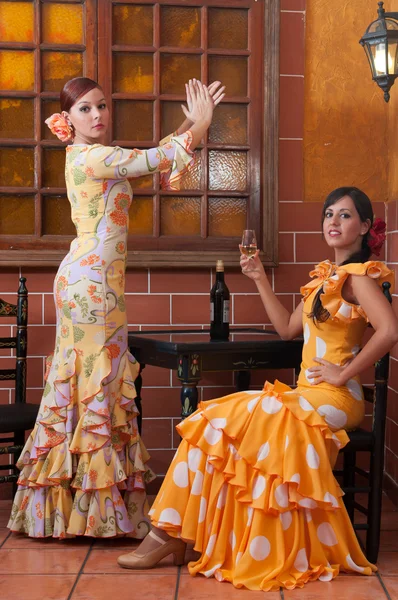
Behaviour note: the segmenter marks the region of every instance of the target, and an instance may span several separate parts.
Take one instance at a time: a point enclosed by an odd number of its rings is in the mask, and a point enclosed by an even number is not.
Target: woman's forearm
[[[342,370],[342,380],[341,385],[343,385],[350,379],[358,375],[370,367],[374,365],[374,363],[390,351],[393,346],[397,341],[395,333],[393,333],[379,329],[373,335],[356,357]]]
[[[266,275],[256,282],[257,287],[266,312],[273,326],[282,339],[291,339],[291,335],[289,330],[289,326],[291,314],[289,312],[278,299],[274,293]]]
[[[200,143],[211,123],[211,120],[197,120],[190,128],[192,135],[192,139],[191,150],[194,150]]]
[[[177,135],[180,135],[192,128],[193,123],[190,119],[186,118],[176,131]]]

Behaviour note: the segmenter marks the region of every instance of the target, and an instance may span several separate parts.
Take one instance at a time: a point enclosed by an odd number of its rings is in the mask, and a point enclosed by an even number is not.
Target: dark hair
[[[370,229],[373,223],[373,210],[371,202],[368,196],[356,187],[340,187],[331,192],[326,199],[322,211],[321,224],[323,225],[327,209],[346,196],[350,197],[360,218],[361,222],[365,222],[370,221]],[[342,264],[361,263],[368,261],[373,251],[368,244],[369,232],[362,236],[362,242],[360,250],[349,256]],[[322,287],[315,296],[312,307],[312,311],[309,316],[315,321],[324,322],[329,318],[330,314],[322,305],[320,297],[323,292]]]
[[[84,77],[77,77],[68,81],[64,86],[60,94],[60,103],[61,111],[69,112],[72,106],[76,103],[79,98],[95,88],[102,89],[100,85],[92,79]]]

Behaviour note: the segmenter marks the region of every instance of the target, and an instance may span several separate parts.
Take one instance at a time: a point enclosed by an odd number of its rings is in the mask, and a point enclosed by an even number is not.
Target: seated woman
[[[242,272],[255,282],[270,320],[282,339],[292,339],[304,333],[302,364],[297,388],[293,390],[276,380],[274,384],[266,382],[262,391],[239,392],[210,402],[201,402],[199,410],[176,427],[183,439],[150,512],[153,529],[134,552],[118,557],[119,566],[132,569],[152,568],[166,555],[173,553],[177,564],[183,564],[186,542],[193,542],[201,557],[188,565],[191,575],[201,574],[253,590],[293,589],[313,580],[330,581],[341,571],[370,575],[377,568],[368,562],[359,545],[342,500],[343,493],[332,473],[338,452],[348,441],[347,431],[357,427],[364,417],[364,402],[359,375],[392,348],[398,340],[398,322],[380,287],[385,280],[393,284],[393,274],[383,263],[369,260],[372,252],[378,253],[382,242],[373,229],[373,210],[369,198],[357,188],[344,187],[331,192],[322,211],[323,235],[335,254],[335,262],[323,261],[310,274],[312,280],[301,289],[303,300],[291,316],[273,293],[257,253],[252,259],[241,255]],[[369,321],[376,332],[359,353],[363,336]]]

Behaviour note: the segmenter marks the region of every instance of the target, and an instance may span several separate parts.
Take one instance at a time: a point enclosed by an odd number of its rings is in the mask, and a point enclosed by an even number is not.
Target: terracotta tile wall
[[[308,272],[315,262],[330,257],[320,235],[320,220],[321,202],[303,203],[303,135],[305,0],[281,0],[280,95],[280,129],[279,222],[280,266],[269,272],[275,291],[285,306],[292,311],[299,300],[299,288],[308,278]],[[179,326],[202,327],[208,325],[209,311],[209,290],[214,279],[214,270],[201,271],[153,270],[133,270],[128,272],[126,280],[126,302],[131,329],[147,329],[160,326]],[[143,374],[143,438],[152,456],[152,467],[161,476],[165,472],[179,442],[174,429],[180,414],[179,384],[173,372],[147,366]],[[55,315],[52,296],[52,286],[55,270],[23,269],[29,291],[29,323],[28,397],[30,401],[39,402],[41,398],[45,355],[52,351],[55,331]],[[266,325],[268,321],[252,283],[237,271],[226,271],[226,281],[232,294],[232,325]],[[206,400],[234,391],[233,375],[228,373],[210,374],[201,381],[200,398]],[[0,276],[0,293],[11,298],[17,286],[18,270],[2,269]],[[276,377],[291,385],[294,377],[292,370],[275,372],[257,372],[252,375],[252,386],[261,386],[266,378],[272,380]],[[13,394],[6,385],[0,385],[0,403],[9,402]],[[384,206],[381,202],[376,207],[377,214],[384,217]],[[11,488],[0,486],[0,494],[11,494]],[[0,351],[0,360],[6,364],[8,358]],[[396,464],[388,453],[388,464],[392,463]],[[2,332],[7,331],[7,325],[2,325]],[[398,395],[398,382],[395,387]]]

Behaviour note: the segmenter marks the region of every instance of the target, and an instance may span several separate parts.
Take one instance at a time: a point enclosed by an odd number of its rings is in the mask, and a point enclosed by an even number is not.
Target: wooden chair
[[[384,469],[384,453],[389,367],[389,354],[387,354],[375,364],[375,378],[373,387],[363,387],[365,399],[373,404],[372,431],[367,431],[360,428],[348,433],[350,441],[342,450],[343,456],[343,469],[333,471],[337,477],[342,477],[342,488],[345,493],[344,500],[347,511],[356,531],[366,530],[366,556],[370,562],[375,563],[378,556],[380,541],[383,473]],[[357,466],[357,452],[368,452],[370,456],[368,471]],[[356,494],[367,494],[369,505],[365,506],[355,499]],[[355,523],[355,509],[366,516],[366,523]],[[390,303],[392,302],[389,282],[384,282],[383,291]],[[366,485],[357,483],[357,476],[361,476],[365,481]]]
[[[0,381],[15,381],[15,403],[0,406],[0,434],[11,434],[0,439],[0,454],[7,455],[13,454],[13,464],[0,465],[0,470],[11,471],[13,473],[0,476],[0,483],[13,482],[14,486],[18,478],[18,471],[16,463],[25,442],[25,432],[33,428],[35,424],[39,406],[26,403],[26,368],[27,346],[27,329],[28,293],[25,285],[26,279],[21,276],[18,292],[18,299],[16,305],[6,302],[0,298],[0,317],[16,317],[16,331],[13,337],[0,337],[0,349],[13,349],[15,356],[15,369],[0,369]]]

